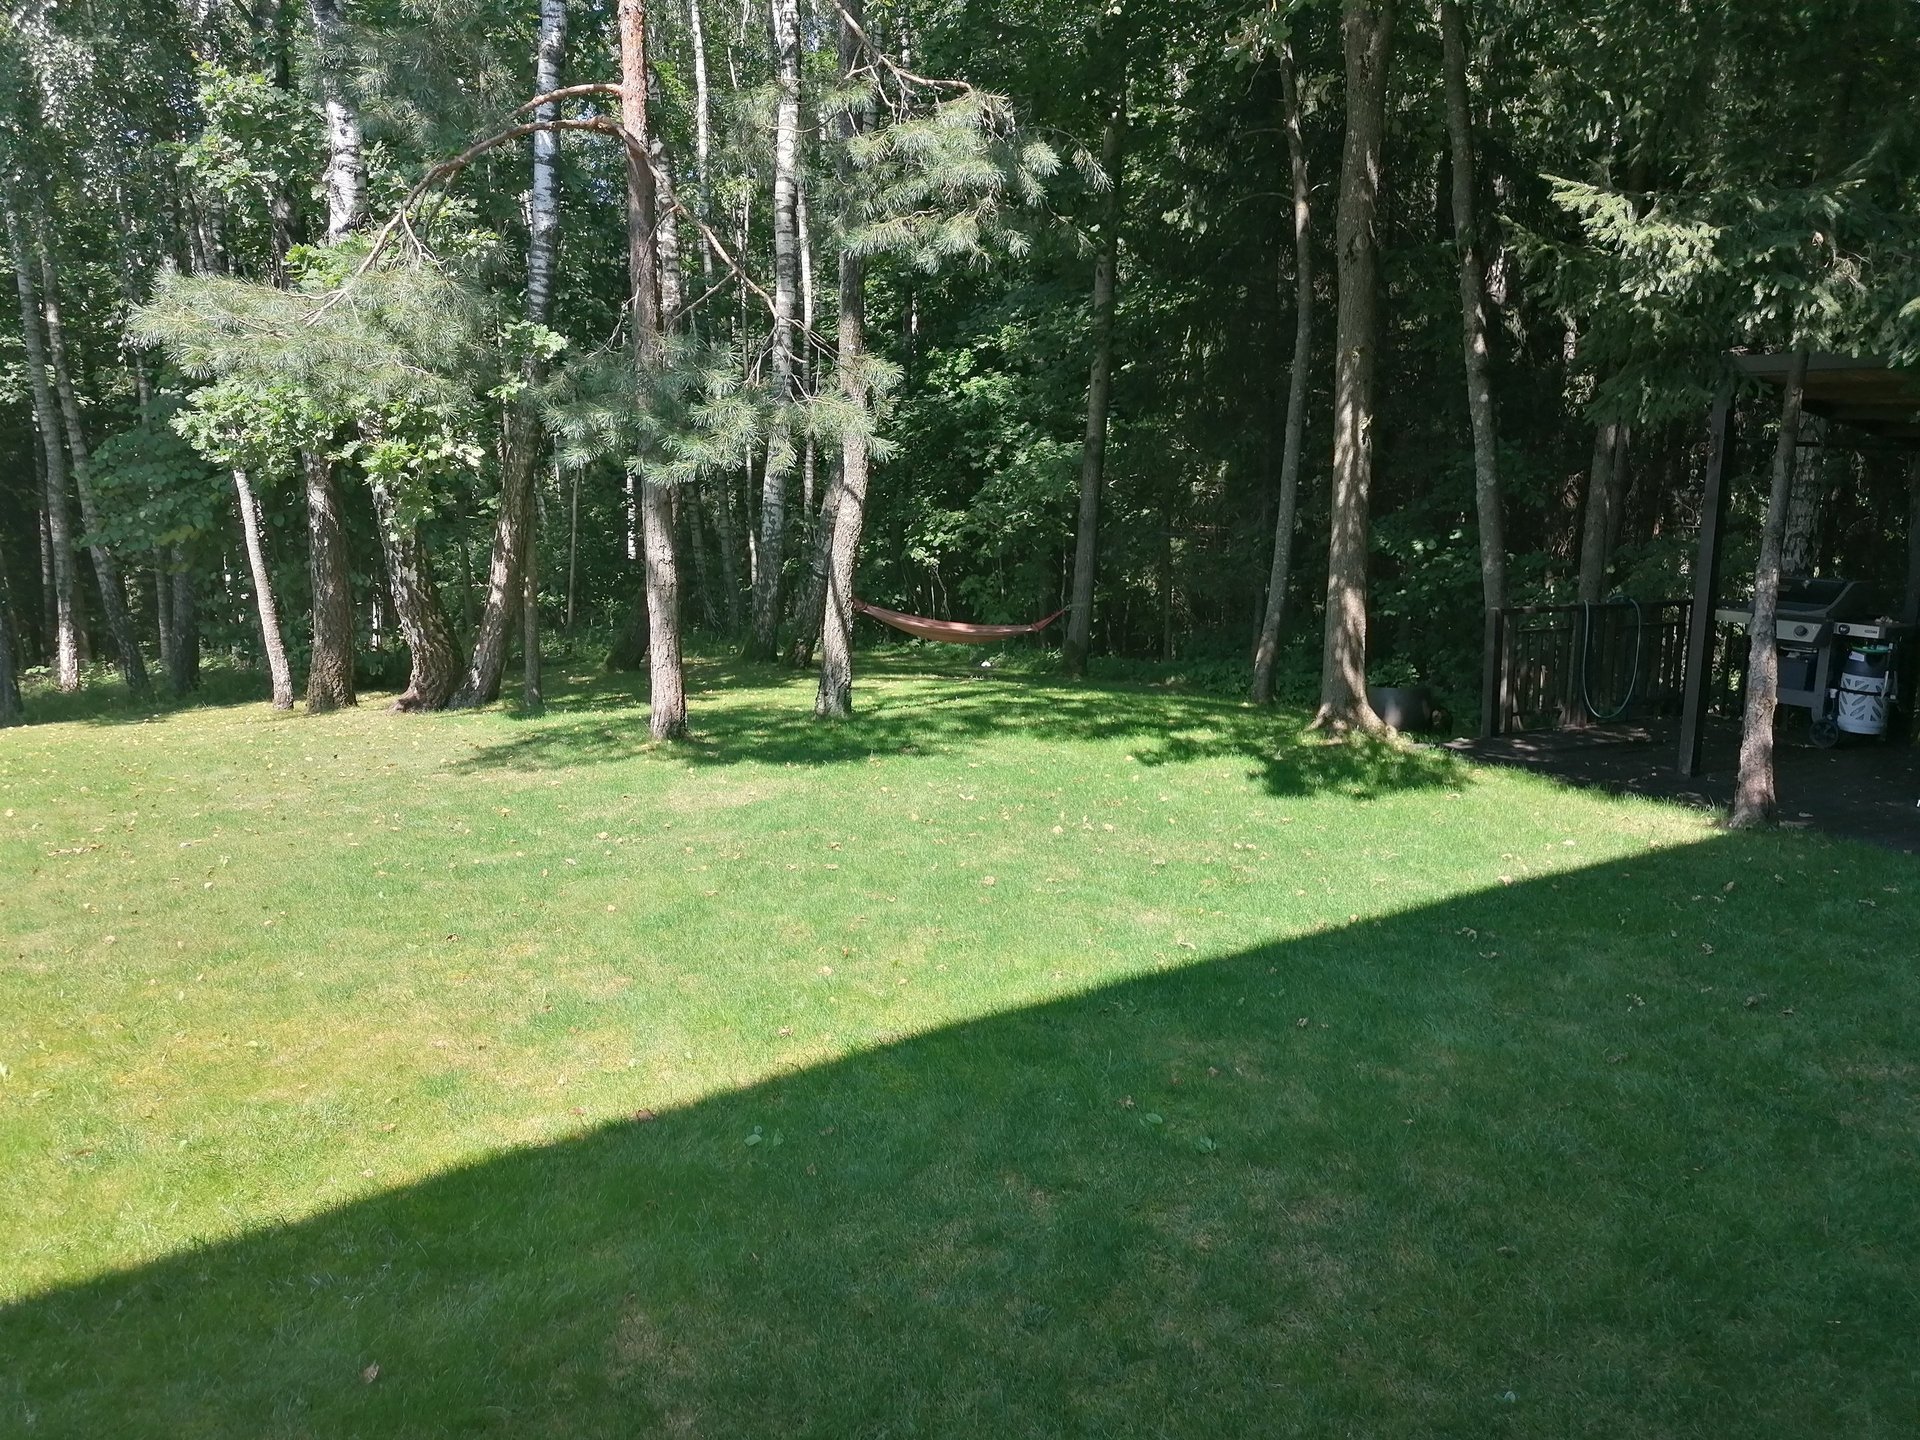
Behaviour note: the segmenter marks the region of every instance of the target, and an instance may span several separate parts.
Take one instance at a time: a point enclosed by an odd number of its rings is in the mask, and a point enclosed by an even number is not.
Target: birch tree
[[[1256,645],[1250,698],[1255,705],[1272,703],[1274,667],[1285,616],[1298,504],[1298,484],[1307,404],[1314,310],[1314,280],[1311,235],[1311,198],[1293,43],[1290,37],[1280,45],[1279,62],[1290,173],[1293,228],[1294,327],[1272,557],[1262,622]]]

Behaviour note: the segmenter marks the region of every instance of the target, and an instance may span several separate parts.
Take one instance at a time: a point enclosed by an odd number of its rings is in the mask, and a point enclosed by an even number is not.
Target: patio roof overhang
[[[1803,410],[1853,431],[1852,440],[1870,439],[1891,448],[1920,450],[1920,370],[1893,367],[1885,358],[1816,353],[1809,356],[1803,395]],[[1734,365],[1740,373],[1777,390],[1784,389],[1793,357],[1784,353],[1734,355]]]

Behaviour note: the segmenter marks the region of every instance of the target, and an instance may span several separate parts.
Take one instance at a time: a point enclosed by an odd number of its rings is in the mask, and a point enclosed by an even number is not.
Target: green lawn
[[[1912,1436],[1920,1410],[1920,1109],[1916,1103],[1920,874],[1910,859],[1799,834],[1728,836],[1684,810],[1595,797],[1413,751],[1336,749],[1301,740],[1298,721],[1182,694],[890,671],[863,681],[861,719],[827,730],[810,722],[811,680],[696,666],[695,745],[653,751],[628,692],[596,677],[560,683],[549,715],[276,717],[253,703],[141,716],[91,706],[0,740],[0,1436],[703,1436]]]

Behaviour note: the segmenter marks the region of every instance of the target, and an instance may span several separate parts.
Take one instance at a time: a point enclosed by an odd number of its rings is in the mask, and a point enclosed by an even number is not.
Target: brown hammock
[[[987,644],[1041,632],[1066,612],[1066,607],[1030,624],[972,624],[944,621],[902,613],[855,600],[853,608],[881,623],[918,638],[953,644]]]

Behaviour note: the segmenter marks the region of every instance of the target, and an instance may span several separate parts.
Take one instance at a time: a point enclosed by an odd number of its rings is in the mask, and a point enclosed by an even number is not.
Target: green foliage
[[[197,102],[203,122],[200,132],[182,149],[181,168],[209,192],[229,198],[265,200],[301,185],[317,168],[317,139],[312,114],[294,94],[276,85],[268,75],[252,72],[234,72],[214,63],[200,66]]]
[[[171,420],[172,427],[204,460],[226,468],[245,470],[258,481],[269,482],[291,474],[295,455],[301,450],[322,450],[328,445],[333,427],[327,416],[300,391],[287,383],[255,383],[243,378],[227,378],[196,389]]]
[[[187,437],[191,412],[177,395],[166,395],[145,421],[104,441],[94,450],[92,482],[101,520],[101,532],[85,539],[121,551],[160,551],[171,546],[188,545],[221,529],[227,521],[231,497],[228,481]]]

